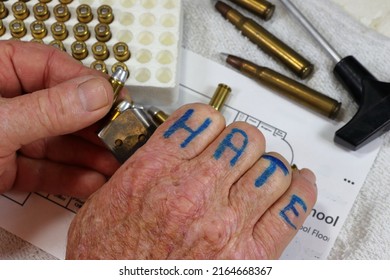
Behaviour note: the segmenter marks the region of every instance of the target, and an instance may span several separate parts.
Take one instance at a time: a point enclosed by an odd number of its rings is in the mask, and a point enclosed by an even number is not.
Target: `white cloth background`
[[[383,146],[352,209],[328,258],[333,259],[390,259],[390,133],[384,137]],[[390,39],[379,34],[363,26],[343,12],[340,8],[328,0],[295,0],[293,1],[342,56],[353,55],[367,67],[375,77],[383,81],[390,81]],[[224,64],[219,55],[220,52],[232,53],[251,60],[260,65],[264,65],[294,78],[289,71],[260,50],[245,38],[229,23],[224,20],[215,10],[210,0],[183,0],[183,46],[188,49],[219,63]],[[278,0],[269,0],[276,5],[276,10],[272,19],[267,22],[255,19],[264,27],[314,63],[316,67],[314,75],[306,83],[310,86],[342,102],[344,110],[343,120],[347,121],[355,114],[357,107],[350,96],[335,79],[332,73],[333,62],[327,55],[286,10]],[[42,259],[53,257],[1,229],[0,232],[0,258],[19,259]],[[240,10],[245,14],[254,18],[251,14]]]

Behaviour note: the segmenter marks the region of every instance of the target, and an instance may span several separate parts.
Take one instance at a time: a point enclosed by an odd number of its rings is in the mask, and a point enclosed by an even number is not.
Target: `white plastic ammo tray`
[[[89,67],[97,60],[105,65],[108,75],[112,73],[113,66],[122,63],[128,68],[130,75],[126,83],[133,98],[137,103],[152,105],[168,105],[173,103],[178,99],[179,73],[178,69],[181,45],[182,5],[181,0],[45,0],[13,1],[9,0],[2,2],[9,13],[1,17],[3,32],[0,36],[0,40],[15,38],[25,41],[35,40],[45,44],[55,44],[51,26],[57,22],[62,22],[66,27],[68,35],[60,40],[66,52],[72,55],[73,49],[72,44],[77,41],[85,43],[87,54],[85,58],[76,58]],[[85,22],[89,35],[84,38],[75,38],[73,27],[81,22],[77,12],[80,5],[88,5],[92,15],[92,20]],[[49,13],[49,18],[40,20],[47,32],[45,35],[36,36],[31,32],[32,23],[37,21],[36,14],[37,9],[33,7],[39,3],[46,5]],[[101,8],[104,4],[112,9],[113,20],[107,22],[110,34],[107,38],[101,40],[97,37],[95,27],[105,21],[100,16],[108,11]],[[18,3],[22,5],[15,7],[20,10],[24,3],[28,10],[28,16],[21,14],[26,34],[13,34],[11,29],[20,25],[11,26],[12,22],[17,19],[13,7]],[[120,41],[129,47],[130,57],[120,62],[114,54],[114,45]],[[107,49],[108,57],[103,59],[97,59],[94,52],[93,45],[100,40]],[[70,15],[69,19],[62,19],[57,16],[64,11],[58,5],[65,5]]]

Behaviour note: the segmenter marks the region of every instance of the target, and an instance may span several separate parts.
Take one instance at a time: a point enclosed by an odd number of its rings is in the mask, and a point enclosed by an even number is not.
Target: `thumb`
[[[47,137],[71,133],[82,129],[94,123],[106,115],[112,105],[113,97],[113,91],[108,81],[101,77],[91,76],[84,76],[57,85],[51,88],[20,96],[10,99],[2,99],[0,103],[0,113],[3,117],[0,121],[0,133],[5,136],[5,148],[16,150],[21,146],[42,138]]]

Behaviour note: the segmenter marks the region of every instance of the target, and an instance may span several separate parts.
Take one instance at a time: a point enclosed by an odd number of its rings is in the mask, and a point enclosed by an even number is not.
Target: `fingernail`
[[[317,183],[316,182],[316,178],[315,174],[310,170],[305,168],[301,170],[300,169],[300,174],[310,182],[313,184]]]
[[[92,78],[86,81],[79,85],[78,91],[83,108],[87,111],[92,112],[108,105],[109,101],[108,94],[101,80],[96,78]]]

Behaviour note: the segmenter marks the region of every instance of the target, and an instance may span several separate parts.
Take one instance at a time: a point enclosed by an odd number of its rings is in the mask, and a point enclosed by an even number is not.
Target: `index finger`
[[[22,93],[30,93],[41,89],[48,88],[63,82],[80,76],[89,75],[106,75],[93,69],[87,68],[68,54],[54,47],[36,43],[16,41],[0,41],[0,72],[0,95],[4,97],[13,97]]]

